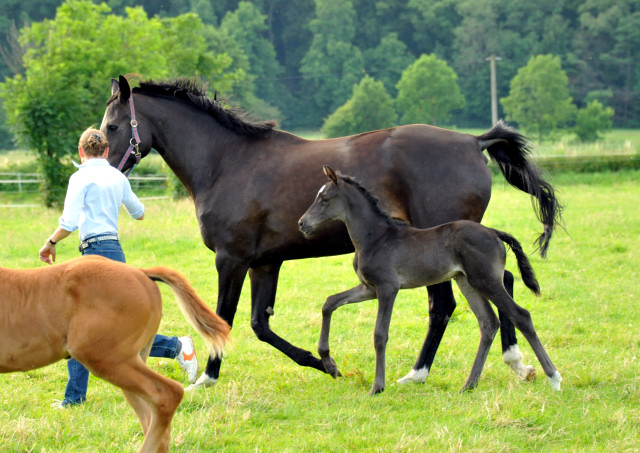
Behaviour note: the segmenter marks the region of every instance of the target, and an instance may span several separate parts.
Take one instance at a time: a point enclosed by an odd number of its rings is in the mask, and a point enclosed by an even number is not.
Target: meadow
[[[479,338],[477,322],[456,287],[457,306],[426,383],[400,386],[394,383],[411,369],[423,342],[429,317],[424,288],[401,292],[395,306],[387,352],[387,388],[380,396],[367,396],[374,374],[373,328],[376,309],[374,301],[342,307],[333,316],[331,343],[333,355],[344,377],[335,380],[315,370],[302,368],[254,336],[250,326],[250,297],[247,279],[232,331],[234,343],[228,348],[217,387],[186,394],[173,422],[171,450],[178,452],[282,452],[545,451],[602,451],[631,452],[640,450],[640,316],[636,299],[640,291],[640,172],[557,174],[551,178],[565,207],[564,228],[557,231],[545,261],[534,254],[533,241],[540,229],[528,197],[497,178],[484,224],[513,233],[521,241],[531,258],[543,291],[541,297],[535,297],[516,278],[515,300],[529,310],[544,346],[563,376],[562,391],[553,393],[526,340],[518,335],[525,362],[535,365],[539,378],[534,382],[521,382],[502,361],[498,337],[490,353],[477,390],[460,393],[472,364]],[[0,445],[3,452],[135,451],[143,441],[136,417],[116,387],[92,377],[86,405],[63,411],[50,408],[52,400],[61,399],[66,381],[66,363],[62,362],[35,371],[0,375]],[[120,223],[122,241],[129,263],[143,267],[160,264],[180,269],[207,302],[215,307],[217,284],[213,253],[203,246],[190,200],[147,199],[145,221],[136,222],[123,215]],[[327,296],[356,285],[350,255],[288,262],[282,268],[272,330],[296,345],[315,352],[320,329],[322,304]],[[37,251],[55,228],[60,211],[37,207],[0,207],[0,265],[13,268],[40,267]],[[162,286],[165,313],[159,332],[169,335],[192,334],[203,366],[206,360],[204,344],[181,316],[168,287]],[[150,358],[152,368],[187,385],[186,378],[175,361]],[[58,262],[78,256],[76,233],[58,246]],[[511,255],[507,267],[517,273]]]

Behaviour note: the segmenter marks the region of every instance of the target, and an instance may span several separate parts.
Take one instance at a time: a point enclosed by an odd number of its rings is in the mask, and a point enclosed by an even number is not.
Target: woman
[[[80,137],[78,150],[82,164],[77,166],[79,170],[70,177],[62,215],[59,220],[59,226],[39,251],[40,260],[52,265],[56,258],[56,244],[78,228],[81,242],[79,249],[82,255],[101,255],[117,261],[125,262],[125,257],[118,238],[118,221],[121,204],[134,219],[144,220],[144,206],[133,192],[127,178],[107,162],[109,148],[105,135],[97,129],[87,128]],[[189,381],[193,384],[197,377],[198,365],[193,343],[190,337],[168,337],[157,334],[149,356],[155,357],[176,358],[181,367],[188,373]],[[69,379],[66,387],[64,400],[52,405],[61,408],[83,403],[86,399],[89,371],[75,359],[69,359],[68,364]]]

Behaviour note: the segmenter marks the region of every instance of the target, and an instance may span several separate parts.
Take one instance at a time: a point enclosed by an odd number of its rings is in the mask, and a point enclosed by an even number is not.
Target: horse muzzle
[[[314,229],[315,228],[311,225],[306,221],[305,222],[304,216],[298,221],[298,225],[300,230],[305,237],[308,238],[312,235]]]

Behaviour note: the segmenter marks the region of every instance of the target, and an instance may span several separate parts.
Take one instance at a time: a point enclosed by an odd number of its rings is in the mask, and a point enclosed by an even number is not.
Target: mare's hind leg
[[[456,307],[456,303],[452,290],[451,281],[447,281],[439,284],[427,287],[429,298],[429,322],[427,334],[421,350],[414,366],[408,374],[396,382],[402,384],[413,382],[424,383],[429,374],[432,364],[448,323]]]
[[[560,383],[562,378],[550,359],[538,337],[533,325],[529,311],[517,305],[513,299],[503,290],[501,290],[492,295],[488,294],[493,303],[504,312],[509,317],[516,327],[525,337],[529,343],[537,357],[554,390],[560,390]]]
[[[503,357],[503,361],[523,380],[530,381],[535,379],[535,368],[531,365],[524,365],[522,361],[523,357],[518,345],[514,326],[510,319],[500,310],[498,311],[500,323],[500,328]],[[504,286],[512,300],[513,298],[513,290],[514,278],[512,273],[505,269],[503,281]]]
[[[491,307],[488,300],[472,287],[465,276],[456,277],[456,281],[461,291],[467,300],[471,309],[477,318],[480,329],[480,341],[478,349],[471,372],[462,390],[469,390],[476,387],[479,379],[492,343],[495,336],[500,326],[498,319]]]
[[[330,355],[329,340],[331,317],[333,312],[339,307],[347,304],[356,303],[376,298],[375,290],[363,284],[348,290],[328,297],[322,309],[322,325],[318,348],[319,355],[326,370],[331,376],[335,378],[341,375],[334,360]]]
[[[271,345],[300,365],[317,369],[325,372],[322,362],[310,352],[293,345],[275,333],[269,326],[269,318],[273,313],[275,302],[279,272],[282,262],[273,264],[250,268],[251,290],[252,304],[251,325],[257,337],[261,340]]]
[[[125,396],[140,418],[140,422],[143,427],[148,426],[145,439],[140,452],[169,452],[171,422],[178,406],[183,396],[183,389],[180,384],[153,371],[144,363],[140,357],[136,356],[123,362],[111,363],[104,370],[92,368],[92,372],[97,376],[102,378],[121,388]],[[147,419],[150,411],[150,423]]]

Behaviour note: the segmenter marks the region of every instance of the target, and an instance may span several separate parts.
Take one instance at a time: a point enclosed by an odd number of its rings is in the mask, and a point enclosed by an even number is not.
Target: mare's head
[[[341,195],[345,184],[341,176],[328,166],[323,167],[325,175],[329,178],[329,182],[321,187],[313,203],[307,210],[299,220],[298,224],[300,230],[306,237],[310,237],[316,229],[333,220],[343,220],[346,206]]]
[[[193,78],[180,78],[164,82],[141,81],[138,86],[131,88],[126,78],[121,75],[118,80],[112,79],[111,93],[100,129],[107,137],[110,147],[109,163],[125,172],[146,156],[154,145],[153,139],[158,135],[168,136],[175,140],[173,146],[176,151],[183,152],[188,139],[200,137],[209,145],[210,136],[207,124],[203,124],[199,118],[185,118],[187,126],[179,126],[168,120],[184,114],[176,110],[176,102],[187,106],[195,112],[212,117],[221,128],[239,136],[251,139],[264,137],[272,131],[275,126],[274,121],[251,121],[241,114],[206,96],[206,90],[200,82]],[[161,143],[165,147],[172,147],[167,143]],[[171,102],[157,102],[165,99]],[[157,150],[169,152],[169,149]]]
[[[103,118],[100,129],[106,136],[109,143],[110,153],[108,159],[111,165],[116,167],[123,172],[130,170],[144,157],[150,152],[152,146],[150,128],[143,125],[139,128],[138,123],[148,123],[146,118],[141,118],[140,112],[136,110],[133,101],[131,88],[126,78],[120,74],[119,80],[112,79],[111,92]]]

